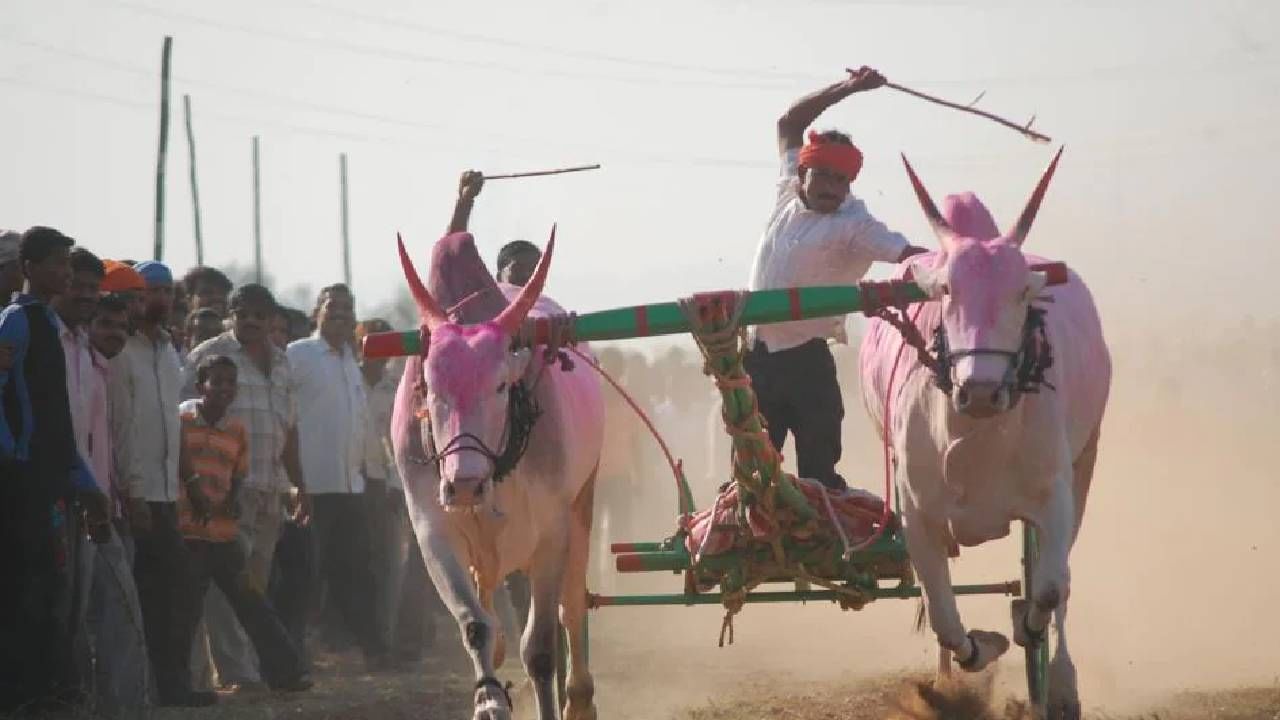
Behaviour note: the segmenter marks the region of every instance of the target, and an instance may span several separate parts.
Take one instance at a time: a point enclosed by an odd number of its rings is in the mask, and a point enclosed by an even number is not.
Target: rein
[[[448,456],[467,451],[479,453],[491,463],[494,482],[501,482],[511,473],[527,451],[532,431],[542,413],[534,397],[535,388],[530,388],[522,381],[511,384],[501,452],[496,452],[477,436],[468,432],[461,433],[451,438],[442,450],[436,450],[429,414],[423,417],[426,423],[426,432],[421,444],[426,452],[425,457],[413,459],[420,464],[434,464],[439,475],[441,462]]]
[[[1031,306],[1024,321],[1020,345],[1016,351],[982,348],[952,350],[941,322],[934,331],[931,356],[933,360],[934,382],[943,393],[950,394],[953,388],[951,373],[956,359],[966,357],[995,356],[1006,358],[1009,362],[1001,385],[1018,394],[1038,393],[1042,385],[1056,390],[1045,378],[1045,373],[1053,364],[1052,348],[1047,339],[1045,320],[1047,309]]]
[[[915,315],[908,317],[902,283],[897,280],[881,282],[868,281],[859,284],[865,305],[863,315],[881,319],[897,329],[905,344],[915,349],[919,363],[929,370],[938,389],[949,395],[955,387],[951,377],[956,359],[965,357],[998,356],[1008,359],[1009,363],[1002,385],[1018,394],[1037,393],[1042,385],[1056,389],[1044,376],[1053,363],[1052,348],[1048,340],[1045,321],[1047,309],[1034,306],[1028,308],[1019,348],[1013,351],[988,348],[952,349],[941,321],[934,331],[931,344],[927,344],[915,321]]]

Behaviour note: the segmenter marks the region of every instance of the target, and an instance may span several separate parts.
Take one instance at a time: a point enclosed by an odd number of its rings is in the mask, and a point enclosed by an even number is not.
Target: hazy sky
[[[1037,127],[1068,147],[1029,248],[1072,263],[1091,281],[1110,323],[1237,312],[1236,298],[1254,315],[1275,317],[1269,296],[1280,244],[1275,208],[1280,174],[1280,2],[1097,2],[573,1],[441,3],[328,0],[194,2],[150,0],[0,0],[0,226],[55,225],[106,257],[150,257],[162,36],[174,36],[166,260],[181,271],[195,260],[181,95],[192,95],[207,263],[252,262],[251,135],[261,135],[265,264],[284,286],[340,280],[337,153],[349,154],[355,288],[365,309],[385,301],[403,284],[394,258],[394,233],[402,229],[419,259],[447,222],[459,172],[469,167],[496,172],[600,162],[602,172],[490,184],[479,199],[472,225],[486,260],[515,236],[541,243],[554,220],[562,231],[548,292],[576,311],[675,297],[696,290],[743,286],[771,200],[775,167],[774,120],[795,97],[840,77],[846,65],[872,64],[893,80],[964,102],[986,90],[983,107],[1021,120],[1037,114]],[[896,156],[905,150],[935,195],[974,189],[1004,225],[1017,213],[1053,149],[986,122],[885,90],[853,97],[826,114],[818,124],[848,130],[867,155],[866,169],[853,188],[882,219],[924,245],[933,243]]]

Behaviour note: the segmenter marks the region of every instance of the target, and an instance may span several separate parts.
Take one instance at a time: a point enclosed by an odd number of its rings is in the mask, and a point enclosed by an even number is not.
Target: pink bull
[[[929,619],[943,650],[939,672],[949,672],[951,653],[965,670],[980,670],[1008,649],[1008,640],[999,633],[964,628],[952,590],[948,562],[961,545],[970,546],[1007,535],[1013,520],[1026,520],[1039,530],[1042,550],[1027,597],[1014,603],[1014,640],[1022,645],[1044,641],[1049,619],[1054,618],[1058,641],[1049,672],[1051,716],[1079,717],[1079,699],[1064,630],[1070,583],[1068,556],[1079,529],[1096,458],[1098,436],[1110,385],[1111,363],[1093,300],[1081,279],[1072,272],[1066,284],[1046,288],[1046,278],[1028,266],[1042,259],[1023,254],[1022,247],[1059,159],[1055,157],[1010,233],[1001,236],[985,206],[971,193],[948,196],[941,214],[908,163],[906,168],[921,204],[939,238],[942,250],[915,258],[908,272],[935,299],[911,311],[923,337],[937,337],[935,369],[926,368],[889,323],[871,320],[860,353],[864,402],[877,429],[884,428],[885,412],[890,412],[889,438],[894,454],[910,558],[924,587]]]
[[[566,370],[546,365],[541,348],[513,350],[513,341],[526,317],[564,313],[540,295],[554,251],[554,233],[533,277],[525,288],[498,287],[484,270],[476,292],[513,298],[492,320],[464,326],[450,320],[420,279],[401,242],[401,261],[422,318],[426,356],[409,360],[397,396],[392,435],[397,464],[404,480],[411,519],[430,577],[458,623],[476,675],[475,719],[506,720],[511,716],[510,698],[493,673],[505,655],[505,644],[493,610],[493,596],[499,582],[516,569],[529,577],[532,603],[520,650],[536,694],[539,720],[557,718],[554,651],[557,632],[557,609],[568,634],[569,658],[565,719],[595,718],[593,683],[587,663],[585,627],[586,573],[594,482],[602,441],[603,407],[597,379],[584,364]],[[511,428],[508,407],[514,384],[523,382],[542,412],[531,433],[526,451],[507,478],[495,483],[495,466]],[[469,234],[445,237],[439,245],[461,251],[436,255],[449,267],[433,267],[433,277],[461,278],[481,266]]]

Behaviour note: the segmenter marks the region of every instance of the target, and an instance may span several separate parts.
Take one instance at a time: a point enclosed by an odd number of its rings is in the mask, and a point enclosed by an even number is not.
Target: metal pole
[[[153,258],[158,261],[163,259],[164,239],[164,198],[169,118],[169,86],[172,40],[171,36],[166,36],[163,43],[161,77],[161,106],[158,155],[157,159],[154,239]]]
[[[348,182],[347,163],[347,157],[345,153],[341,153],[339,157],[340,163],[341,217],[341,232],[344,282],[350,289],[352,284],[349,236]]]
[[[610,596],[589,594],[588,609],[624,606],[705,605],[723,604],[723,594],[717,593],[693,594],[670,594]],[[840,600],[838,592],[828,590],[784,591],[780,592],[760,591],[749,593],[742,599],[746,604],[825,601],[834,602]],[[994,595],[1019,596],[1023,588],[1018,580],[1009,582],[951,586],[955,595]],[[870,594],[877,599],[906,599],[920,597],[923,589],[915,585],[873,589]]]
[[[259,137],[255,135],[252,140],[253,178],[254,239],[254,257],[255,281],[260,284],[263,278],[262,258],[261,223],[260,180],[260,164]]]
[[[194,139],[190,99],[189,95],[184,94],[183,98],[186,130],[189,152],[190,183],[194,217],[194,229],[196,260],[196,265],[203,265],[203,246],[201,216],[198,189],[195,143]]]

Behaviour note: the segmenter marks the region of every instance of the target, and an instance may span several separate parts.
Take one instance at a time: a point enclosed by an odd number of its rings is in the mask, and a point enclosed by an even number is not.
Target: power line
[[[371,24],[402,30],[407,30],[481,44],[506,48],[529,50],[576,60],[598,61],[654,69],[701,73],[753,79],[768,78],[786,82],[820,82],[821,78],[811,74],[782,72],[771,69],[755,69],[720,67],[677,63],[667,61],[623,56],[585,50],[578,50],[460,31],[417,22],[400,17],[395,18],[333,6],[313,0],[299,0],[298,4],[333,14],[355,19]]]
[[[608,75],[559,69],[533,68],[518,64],[438,56],[346,41],[332,37],[318,37],[235,24],[209,18],[166,10],[128,0],[106,0],[111,4],[124,9],[169,20],[211,27],[221,30],[268,38],[280,41],[340,51],[351,54],[405,63],[467,68],[504,74],[532,75],[540,77],[557,77],[576,81],[589,80],[604,82],[671,86],[710,87],[720,90],[743,89],[786,89],[788,85],[755,82],[749,83],[734,83],[710,80],[694,80],[685,78]]]

